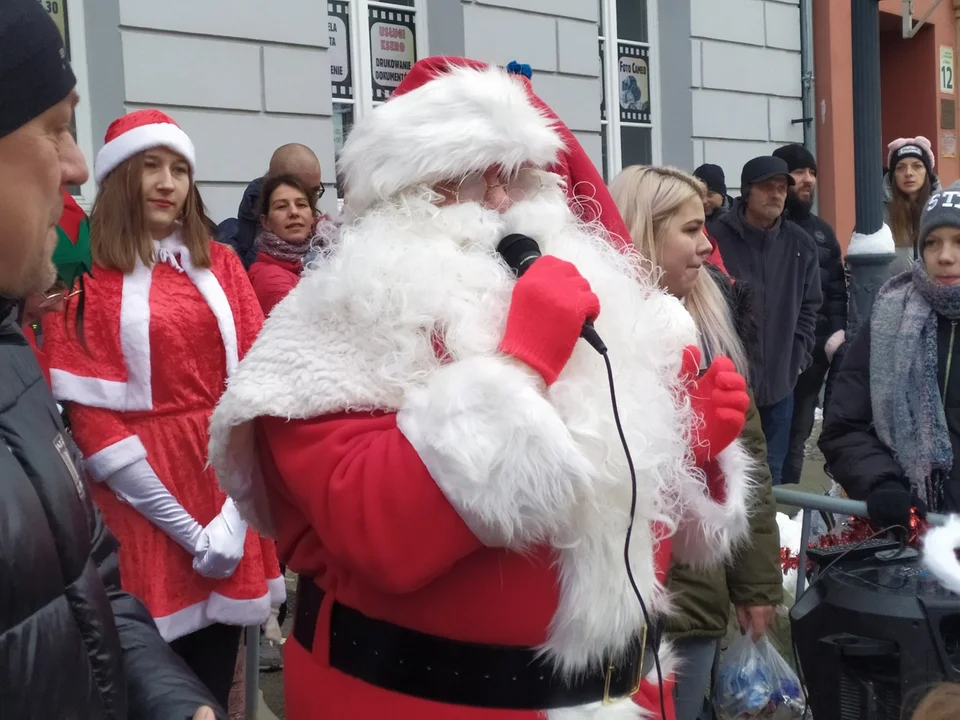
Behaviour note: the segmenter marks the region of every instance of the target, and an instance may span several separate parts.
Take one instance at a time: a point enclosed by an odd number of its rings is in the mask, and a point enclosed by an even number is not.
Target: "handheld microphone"
[[[526,272],[536,259],[541,258],[541,253],[538,243],[528,236],[518,233],[514,233],[502,238],[497,247],[497,251],[519,279]],[[594,328],[592,320],[587,318],[579,336],[588,342],[601,356],[607,352],[607,347]]]

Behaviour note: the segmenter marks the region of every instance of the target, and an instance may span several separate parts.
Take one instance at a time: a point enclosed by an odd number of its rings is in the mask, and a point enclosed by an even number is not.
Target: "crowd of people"
[[[293,143],[277,149],[264,176],[250,183],[236,217],[217,226],[207,217],[195,178],[203,153],[169,115],[146,108],[113,121],[92,166],[99,191],[88,218],[64,188],[86,182],[88,169],[69,129],[76,84],[57,29],[36,0],[9,0],[0,12],[0,473],[0,717],[225,719],[244,627],[282,622],[286,572],[298,575],[292,635],[284,650],[286,713],[293,720],[532,718],[591,720],[706,717],[711,674],[732,606],[742,632],[762,638],[784,597],[773,485],[798,482],[824,381],[832,375],[833,393],[820,442],[835,478],[884,526],[902,524],[912,509],[960,510],[954,459],[960,442],[960,382],[951,382],[960,279],[960,184],[939,193],[928,141],[906,138],[890,145],[889,219],[908,268],[880,291],[871,323],[847,338],[847,287],[836,235],[814,212],[817,161],[802,145],[789,145],[743,165],[738,198],[730,198],[722,168],[627,167],[607,187],[574,136],[534,92],[526,66],[492,67],[458,57],[420,60],[384,105],[354,127],[337,162],[346,193],[342,218],[321,215],[322,168],[309,148]]]

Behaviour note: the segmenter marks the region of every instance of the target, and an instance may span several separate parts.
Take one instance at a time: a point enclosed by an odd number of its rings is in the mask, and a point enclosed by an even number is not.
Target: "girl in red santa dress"
[[[273,546],[247,527],[233,503],[219,488],[215,472],[207,466],[208,421],[229,377],[259,332],[264,317],[239,259],[230,249],[210,241],[194,187],[195,153],[191,140],[167,115],[155,110],[137,110],[110,125],[94,166],[99,192],[90,217],[93,276],[85,281],[84,304],[70,303],[63,321],[45,323],[45,349],[49,357],[54,395],[66,405],[76,441],[84,455],[94,495],[108,526],[121,541],[120,562],[124,588],[143,599],[164,636],[226,707],[242,628],[266,621],[271,603],[283,600],[283,586]]]
[[[419,61],[392,98],[355,126],[339,158],[352,216],[335,251],[316,262],[268,318],[211,419],[211,459],[224,485],[256,527],[276,534],[281,557],[300,575],[292,639],[285,644],[286,713],[290,720],[635,720],[672,715],[670,651],[655,628],[670,605],[662,584],[672,555],[701,565],[723,561],[745,531],[750,485],[744,452],[737,442],[747,404],[742,378],[719,362],[697,377],[696,329],[680,302],[659,290],[631,251],[616,249],[603,229],[585,224],[569,209],[560,173],[547,172],[561,159],[564,133],[519,77],[462,60]],[[605,361],[578,336],[591,317],[609,349],[625,436],[632,450],[638,502],[631,522],[632,479],[611,408]],[[517,280],[495,249],[512,232],[538,239],[542,256]],[[633,591],[624,556],[630,522],[629,564],[647,613]]]

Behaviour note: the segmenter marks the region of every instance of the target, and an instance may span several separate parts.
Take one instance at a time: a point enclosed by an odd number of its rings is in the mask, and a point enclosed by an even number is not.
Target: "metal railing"
[[[865,502],[809,493],[781,486],[773,488],[774,497],[778,503],[802,509],[801,539],[798,557],[798,570],[795,600],[801,596],[806,586],[807,547],[810,540],[813,512],[823,512],[864,518],[868,516]],[[251,626],[246,628],[245,707],[247,720],[257,720],[257,715],[259,700],[259,668],[260,626]],[[934,525],[944,524],[948,518],[944,515],[928,514],[927,521]]]
[[[813,512],[824,512],[864,518],[868,517],[866,502],[809,493],[780,486],[772,488],[776,502],[785,505],[801,508],[802,512],[800,546],[798,554],[797,583],[794,601],[798,600],[803,593],[806,583],[807,549],[810,538]],[[948,516],[930,513],[926,519],[931,525],[943,525],[946,521]]]

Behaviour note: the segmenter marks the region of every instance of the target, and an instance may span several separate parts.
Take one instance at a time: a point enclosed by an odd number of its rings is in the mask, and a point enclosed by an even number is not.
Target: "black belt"
[[[659,641],[658,633],[650,632],[644,644],[636,640],[618,664],[607,664],[605,671],[593,670],[568,681],[556,676],[549,662],[542,660],[534,648],[480,644],[433,636],[370,617],[335,601],[331,618],[329,664],[335,669],[376,687],[436,702],[489,709],[546,710],[614,700],[632,695],[652,668]],[[309,577],[299,576],[292,636],[308,651],[312,652],[320,606],[325,594]]]

